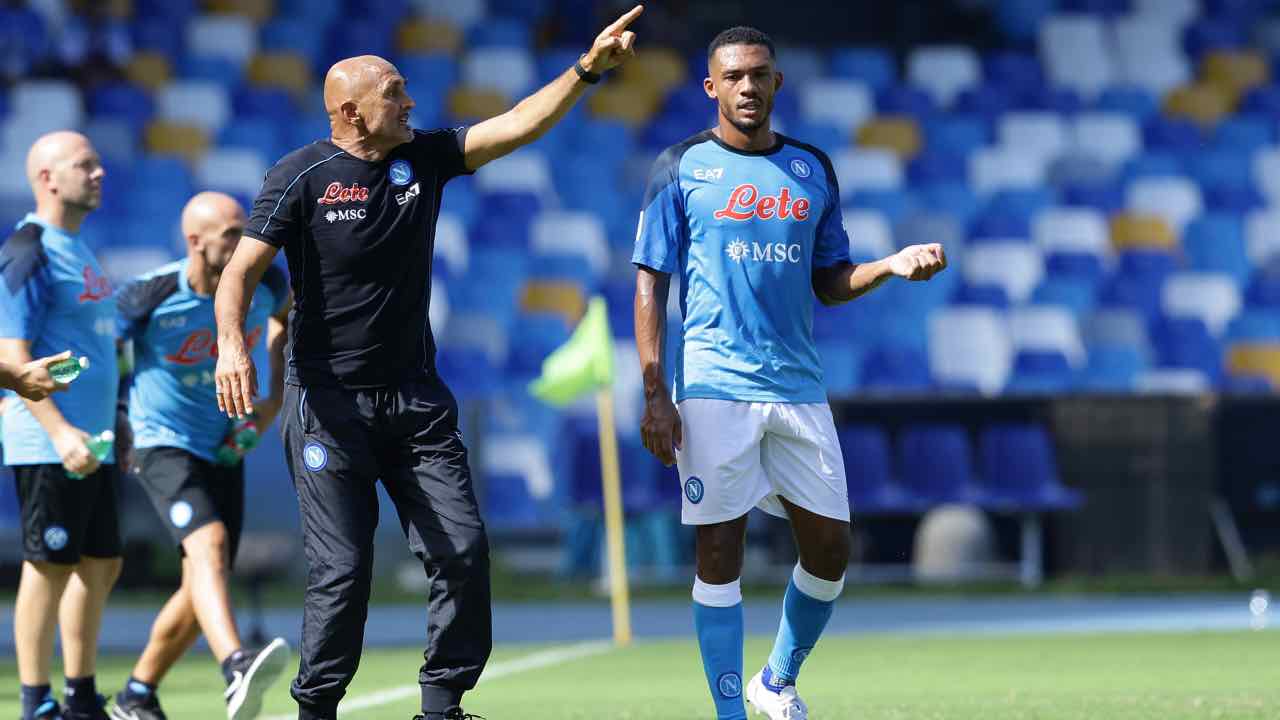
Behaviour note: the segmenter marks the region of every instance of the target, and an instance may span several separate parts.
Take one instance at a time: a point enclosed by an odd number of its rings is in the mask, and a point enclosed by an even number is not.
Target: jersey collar
[[[775,143],[772,147],[762,150],[753,151],[736,148],[724,142],[712,129],[706,132],[711,140],[716,143],[719,147],[731,153],[744,156],[756,157],[773,155],[782,150],[786,143],[780,133],[775,132]]]
[[[41,227],[45,231],[44,235],[46,240],[52,238],[68,242],[73,242],[78,239],[78,234],[73,234],[60,227],[51,224],[31,211],[14,227],[20,227],[27,224],[35,224]]]

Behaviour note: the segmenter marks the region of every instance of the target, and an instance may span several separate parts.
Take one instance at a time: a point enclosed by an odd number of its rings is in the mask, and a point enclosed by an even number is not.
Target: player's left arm
[[[466,170],[473,171],[488,163],[538,139],[562,119],[585,92],[588,86],[573,68],[569,68],[553,81],[519,103],[509,111],[473,126],[467,131],[463,151]],[[590,49],[579,61],[586,71],[600,75],[618,66],[634,55],[635,33],[626,29],[643,11],[643,5],[638,5],[601,32]]]
[[[913,281],[926,281],[946,268],[947,263],[943,247],[938,243],[908,246],[895,254],[876,261],[860,263],[840,263],[831,266],[814,268],[812,281],[815,293],[824,305],[838,305],[864,295],[893,277],[900,277]]]

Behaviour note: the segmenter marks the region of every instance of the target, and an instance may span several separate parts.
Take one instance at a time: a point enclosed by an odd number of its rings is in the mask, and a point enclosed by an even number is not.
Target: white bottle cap
[[[85,356],[80,356],[78,360],[79,366],[83,369],[88,369],[90,365],[89,357]]]
[[[113,430],[104,430],[100,435],[101,439],[107,442],[114,442],[115,438]]]

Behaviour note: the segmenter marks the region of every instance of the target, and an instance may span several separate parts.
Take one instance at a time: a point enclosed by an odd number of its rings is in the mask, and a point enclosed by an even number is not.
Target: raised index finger
[[[605,29],[605,33],[615,35],[626,29],[643,11],[644,5],[638,5],[617,20]]]

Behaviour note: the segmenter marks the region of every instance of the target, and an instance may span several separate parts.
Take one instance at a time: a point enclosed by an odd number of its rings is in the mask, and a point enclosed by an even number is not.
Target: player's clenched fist
[[[894,275],[914,281],[927,281],[947,267],[945,252],[939,243],[908,246],[890,258],[890,269]]]
[[[643,5],[638,5],[602,31],[582,60],[585,69],[593,73],[601,74],[616,67],[635,55],[634,44],[637,36],[626,28],[643,12]]]

